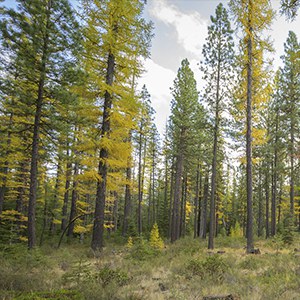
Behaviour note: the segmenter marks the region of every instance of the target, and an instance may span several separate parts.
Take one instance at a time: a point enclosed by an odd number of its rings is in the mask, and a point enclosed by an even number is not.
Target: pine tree
[[[222,114],[226,108],[229,93],[228,88],[232,74],[232,70],[234,57],[232,31],[228,17],[228,13],[221,3],[216,9],[216,16],[211,18],[212,25],[208,27],[208,34],[207,43],[204,45],[203,50],[204,60],[202,68],[206,82],[205,94],[204,97],[214,113],[213,119],[214,127],[213,160],[212,167],[210,213],[210,221],[209,240],[208,249],[214,249],[215,223],[215,208],[216,186],[217,158],[219,139],[222,134]]]
[[[32,136],[31,151],[30,184],[30,191],[28,209],[28,246],[31,250],[36,244],[36,232],[35,217],[37,193],[38,171],[38,159],[41,136],[41,124],[44,114],[44,110],[47,105],[46,98],[50,99],[50,94],[44,90],[47,85],[53,85],[61,68],[67,61],[66,57],[71,57],[72,50],[75,48],[76,32],[78,26],[75,20],[73,12],[67,0],[59,1],[53,1],[49,0],[37,1],[33,0],[31,1],[19,1],[17,10],[10,9],[5,12],[5,17],[1,24],[2,35],[7,42],[6,46],[20,59],[18,60],[19,68],[24,79],[32,85],[25,87],[35,101],[29,105],[34,106],[34,116]]]
[[[295,149],[297,137],[297,133],[299,129],[299,113],[298,109],[300,102],[300,90],[299,86],[300,82],[299,61],[296,57],[296,53],[300,50],[300,46],[295,33],[290,31],[284,47],[285,52],[282,58],[285,66],[280,71],[280,81],[282,97],[281,100],[283,103],[283,113],[285,117],[285,123],[288,139],[286,142],[288,146],[289,160],[290,198],[290,215],[293,220],[294,215],[295,195],[295,182],[296,174],[295,169],[296,161],[295,157],[296,149]]]
[[[177,76],[174,81],[174,86],[172,89],[172,96],[173,96],[170,121],[171,121],[171,128],[174,146],[174,156],[176,161],[175,170],[174,192],[171,231],[171,241],[174,242],[180,237],[180,205],[181,201],[183,168],[187,157],[195,140],[195,124],[198,100],[198,94],[193,72],[190,69],[188,60],[184,59],[181,63],[181,66],[178,71]]]

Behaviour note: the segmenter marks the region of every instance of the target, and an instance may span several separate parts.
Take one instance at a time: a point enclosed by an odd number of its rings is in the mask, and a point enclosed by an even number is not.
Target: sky
[[[156,124],[160,133],[163,134],[165,127],[166,121],[170,113],[170,102],[172,98],[170,90],[181,62],[184,58],[188,59],[197,81],[198,89],[200,93],[203,86],[202,75],[197,64],[202,60],[202,47],[205,42],[207,34],[207,28],[210,23],[210,16],[215,14],[215,9],[221,1],[226,8],[229,1],[211,0],[148,0],[145,10],[145,18],[152,21],[155,27],[154,32],[155,36],[152,41],[151,58],[145,61],[145,67],[146,71],[140,80],[139,85],[145,84],[151,96],[152,104],[156,112]],[[295,31],[300,41],[300,17],[298,16],[294,22],[290,22],[286,21],[285,17],[277,14],[272,26],[272,31],[268,32],[271,37],[275,51],[271,56],[274,60],[274,68],[278,68],[281,64],[280,56],[284,53],[284,43],[288,35],[289,30]],[[278,11],[280,6],[280,0],[271,0],[273,8]],[[231,27],[235,28],[234,23]]]
[[[154,22],[154,37],[152,41],[151,53],[151,57],[145,61],[144,67],[146,71],[139,81],[139,89],[145,84],[151,96],[152,104],[156,112],[156,124],[160,133],[163,134],[165,127],[166,121],[170,113],[170,102],[172,98],[170,90],[181,62],[186,57],[189,61],[197,82],[199,92],[201,92],[203,85],[202,75],[197,64],[202,60],[202,47],[205,42],[207,34],[207,28],[210,23],[210,16],[215,14],[216,7],[221,1],[227,8],[229,0],[147,0],[147,4],[144,13],[144,17],[148,20]],[[272,29],[269,33],[272,39],[275,51],[272,55],[274,59],[274,67],[278,68],[281,63],[280,57],[284,51],[284,43],[288,35],[288,31],[291,30],[295,32],[300,40],[300,15],[292,22],[286,21],[284,16],[278,14],[272,25]],[[273,8],[278,11],[280,4],[280,0],[271,0]],[[16,0],[4,0],[6,6],[15,6]],[[69,0],[75,7],[78,3],[78,0]]]

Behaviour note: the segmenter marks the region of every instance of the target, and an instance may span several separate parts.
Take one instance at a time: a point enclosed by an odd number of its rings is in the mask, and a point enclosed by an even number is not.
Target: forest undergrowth
[[[216,248],[212,251],[207,251],[207,242],[187,237],[177,241],[173,244],[165,244],[164,249],[154,249],[146,239],[134,239],[128,244],[126,240],[111,239],[102,252],[95,252],[90,249],[88,241],[82,244],[63,244],[61,248],[57,249],[56,240],[36,250],[29,251],[22,245],[14,245],[2,247],[0,255],[0,299],[72,299],[76,300],[83,299],[136,299],[202,299],[206,296],[219,295],[233,295],[235,299],[255,300],[264,299],[299,299],[300,291],[300,235],[296,234],[291,244],[284,244],[281,237],[265,240],[257,240],[255,244],[260,250],[260,254],[246,254],[244,238],[224,237],[217,237],[216,242]]]

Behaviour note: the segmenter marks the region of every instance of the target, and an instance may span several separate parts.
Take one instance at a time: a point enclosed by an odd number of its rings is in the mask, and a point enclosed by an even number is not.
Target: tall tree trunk
[[[208,180],[209,178],[209,174],[208,170],[205,177],[204,188],[204,194],[202,203],[201,208],[200,227],[199,234],[200,238],[204,239],[206,238],[207,224],[207,205],[209,193],[209,184]]]
[[[155,152],[153,148],[152,157],[152,190],[151,188],[152,196],[152,224],[155,224],[156,222],[156,205],[157,205],[155,197]]]
[[[173,210],[172,214],[171,235],[171,242],[172,242],[176,241],[179,237],[180,233],[180,200],[182,183],[183,163],[183,155],[179,149],[179,153],[177,156],[176,163],[175,180],[174,193]]]
[[[278,177],[277,173],[278,153],[278,137],[279,117],[279,111],[277,108],[276,115],[275,135],[274,158],[273,171],[273,177],[272,194],[271,213],[271,236],[275,236],[276,232],[276,208],[277,188],[277,183]]]
[[[36,206],[37,192],[38,170],[38,155],[40,136],[40,124],[42,112],[43,101],[44,87],[46,76],[46,63],[48,59],[48,55],[49,33],[50,20],[51,0],[48,1],[47,16],[47,21],[43,46],[41,64],[39,81],[38,88],[38,94],[36,104],[34,126],[33,132],[32,147],[31,157],[30,178],[29,205],[28,203],[28,248],[31,249],[35,247],[36,243],[36,231],[35,220]]]
[[[265,188],[266,206],[266,238],[269,238],[269,167],[267,164],[266,169],[266,177]],[[268,162],[267,163],[268,165]]]
[[[196,178],[196,186],[195,191],[194,208],[194,238],[196,238],[198,234],[198,213],[199,207],[198,209],[199,203],[199,185],[200,171],[200,167],[199,158],[197,163]]]
[[[294,177],[295,179],[294,171],[295,173],[294,166],[294,147],[295,139],[294,134],[295,128],[294,123],[294,119],[292,116],[290,132],[291,136],[290,141],[290,182],[290,215],[293,221],[294,215],[294,200],[295,196],[294,185]]]
[[[2,174],[2,184],[0,187],[0,215],[2,214],[4,201],[6,191],[7,187],[7,178],[9,167],[8,157],[11,151],[10,147],[11,143],[11,129],[13,121],[13,113],[11,113],[9,123],[7,137],[7,142],[6,159],[4,163],[4,166]]]
[[[122,236],[125,237],[127,233],[130,215],[131,207],[131,179],[132,175],[131,162],[132,159],[131,154],[128,158],[127,162],[126,175],[125,198],[124,211],[123,225],[122,232]]]
[[[253,69],[253,30],[252,26],[253,12],[253,4],[252,0],[247,1],[249,5],[248,12],[248,25],[247,48],[248,55],[247,74],[247,117],[246,148],[246,154],[247,164],[246,168],[247,186],[247,253],[251,253],[254,247],[253,234],[253,206],[252,183],[252,91]]]
[[[56,228],[54,221],[55,217],[55,213],[54,212],[57,208],[59,200],[59,191],[61,179],[60,177],[61,177],[62,170],[61,165],[62,159],[60,154],[58,158],[57,171],[56,180],[55,184],[53,202],[53,208],[52,215],[49,228],[50,234],[54,234],[55,230],[55,226]]]
[[[107,165],[108,152],[107,148],[102,147],[100,150],[99,164],[98,169],[98,174],[100,178],[97,183],[96,201],[95,212],[95,216],[93,229],[91,246],[93,250],[101,250],[104,245],[104,219],[105,213],[106,195],[108,164]],[[110,131],[110,119],[112,104],[112,95],[110,91],[106,90],[104,98],[103,117],[101,132],[101,137],[103,138],[109,135]],[[106,76],[106,83],[109,87],[113,85],[115,69],[115,58],[111,51],[108,55],[107,67]]]
[[[216,186],[217,164],[218,137],[219,131],[219,120],[220,116],[219,107],[220,98],[219,94],[220,86],[220,58],[221,52],[220,54],[221,49],[219,47],[218,55],[218,59],[217,80],[215,110],[215,123],[214,130],[213,153],[212,170],[211,183],[211,188],[210,211],[210,215],[209,232],[208,249],[214,249],[214,240],[216,229],[215,223],[216,223],[215,212],[216,214],[215,202]]]
[[[75,222],[70,222],[76,217],[77,211],[77,199],[78,195],[77,191],[78,181],[77,177],[79,173],[79,164],[77,160],[74,165],[73,182],[71,200],[71,206],[69,220],[70,225],[69,226],[67,234],[68,237],[72,237],[74,232]]]
[[[174,158],[172,158],[171,170],[170,187],[170,198],[169,215],[169,223],[168,234],[171,240],[172,232],[173,208],[172,202],[174,195],[174,186],[175,182],[174,177],[175,177],[174,162]]]
[[[118,197],[118,193],[115,191],[113,194],[114,198],[113,213],[113,227],[112,231],[115,232],[117,231],[118,227],[118,208],[119,204]]]
[[[260,238],[262,236],[263,226],[263,204],[262,187],[262,174],[261,167],[263,166],[260,166],[259,169],[259,173],[258,194],[258,231],[257,233]]]
[[[69,198],[69,193],[70,183],[72,164],[70,158],[70,152],[69,145],[67,142],[67,155],[66,174],[66,179],[65,183],[64,196],[62,212],[62,217],[61,230],[64,231],[67,225],[67,214]]]

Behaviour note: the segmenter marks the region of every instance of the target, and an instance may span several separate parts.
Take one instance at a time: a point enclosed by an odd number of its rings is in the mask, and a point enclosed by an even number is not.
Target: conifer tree
[[[171,105],[171,118],[170,116],[172,136],[174,145],[175,169],[174,191],[173,202],[171,232],[171,242],[176,241],[180,236],[180,207],[182,191],[182,180],[184,164],[187,157],[195,140],[195,125],[197,116],[196,116],[198,100],[198,94],[194,77],[192,70],[190,69],[188,60],[185,59],[181,62],[181,66],[178,71],[177,76],[174,81],[174,85],[172,89],[172,93],[173,99]]]
[[[214,112],[213,121],[214,131],[213,154],[211,186],[210,217],[209,244],[207,248],[212,249],[214,248],[215,225],[215,201],[216,193],[217,161],[218,147],[220,135],[222,135],[222,113],[225,111],[229,94],[228,88],[232,74],[233,61],[234,57],[232,31],[228,17],[228,13],[221,3],[216,9],[216,17],[211,16],[212,25],[208,27],[208,34],[207,41],[203,48],[204,61],[203,63],[202,70],[204,73],[204,79],[206,79],[206,85],[204,97]]]
[[[109,145],[112,139],[112,117],[117,115],[120,119],[122,115],[122,108],[119,106],[130,102],[132,98],[132,89],[130,79],[134,73],[137,78],[141,71],[141,64],[139,58],[148,56],[148,50],[151,37],[151,24],[147,23],[141,16],[144,6],[144,2],[139,0],[130,1],[128,0],[123,1],[115,0],[104,1],[96,0],[86,0],[82,1],[83,9],[83,17],[85,25],[84,33],[85,39],[84,43],[85,51],[84,58],[85,60],[84,65],[90,79],[92,89],[96,99],[103,102],[102,108],[101,137],[99,153],[99,159],[95,214],[95,218],[91,245],[94,250],[101,249],[103,246],[104,223],[109,163],[111,148]]]
[[[290,31],[286,42],[284,46],[285,53],[282,57],[285,66],[280,71],[280,82],[283,96],[281,100],[283,103],[282,107],[285,120],[285,125],[289,128],[286,128],[288,139],[286,142],[288,146],[289,160],[290,198],[290,215],[292,219],[294,215],[295,197],[295,183],[296,173],[295,169],[296,163],[296,149],[295,149],[297,138],[297,133],[299,129],[299,112],[298,108],[300,103],[300,82],[299,61],[296,57],[296,55],[300,50],[300,46],[295,33]]]
[[[259,86],[258,81],[264,78],[257,79],[258,72],[253,73],[255,64],[257,58],[261,58],[263,51],[270,48],[268,41],[264,40],[262,36],[263,30],[268,29],[272,21],[273,16],[273,12],[270,6],[270,2],[266,0],[249,0],[245,1],[237,0],[231,0],[230,5],[231,9],[235,16],[238,24],[241,26],[244,36],[241,42],[245,49],[241,64],[246,68],[246,92],[243,97],[246,103],[246,155],[247,201],[247,253],[251,253],[254,247],[253,234],[253,187],[252,183],[253,179],[252,168],[252,146],[253,100],[254,93],[255,82]]]
[[[28,209],[28,246],[31,250],[36,244],[36,231],[35,216],[37,193],[38,169],[38,157],[40,145],[41,133],[41,124],[46,102],[46,98],[50,99],[50,94],[45,92],[46,85],[53,86],[61,67],[64,66],[68,56],[72,58],[71,54],[76,45],[75,38],[78,26],[75,20],[73,12],[67,0],[60,1],[52,0],[48,0],[38,1],[33,0],[29,1],[18,1],[18,6],[17,10],[10,9],[5,12],[5,18],[1,23],[1,27],[3,38],[8,41],[6,45],[10,51],[22,59],[18,61],[22,77],[32,84],[29,89],[32,97],[35,101],[30,103],[34,108],[34,117],[32,134],[31,153],[30,182],[30,189]]]

